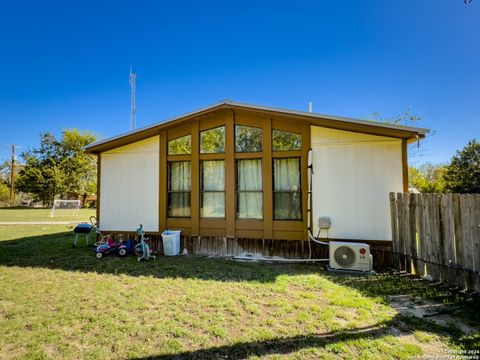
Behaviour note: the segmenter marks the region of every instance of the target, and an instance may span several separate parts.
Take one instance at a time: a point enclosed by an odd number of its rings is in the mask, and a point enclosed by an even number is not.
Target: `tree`
[[[417,127],[422,120],[422,116],[412,113],[410,109],[406,109],[403,114],[397,116],[391,117],[382,117],[380,112],[375,112],[370,115],[366,120],[370,120],[387,123],[388,124],[397,125],[410,126]],[[422,156],[422,149],[419,149],[418,142],[409,143],[408,147],[409,159],[414,159],[418,158]],[[431,136],[435,134],[435,132],[431,132],[430,135]]]
[[[446,183],[444,178],[444,174],[447,168],[443,165],[435,165],[427,163],[417,168],[415,167],[410,167],[408,172],[409,174],[409,185],[416,188],[423,193],[440,193],[445,192],[446,188]]]
[[[93,188],[96,181],[96,166],[94,158],[84,153],[81,148],[95,141],[95,136],[88,132],[84,132],[75,129],[62,131],[62,139],[57,140],[53,134],[47,133],[41,134],[40,148],[27,151],[21,154],[25,161],[25,166],[20,172],[16,184],[18,190],[28,193],[37,201],[41,201],[47,205],[52,204],[54,199],[60,197],[66,198],[75,194],[83,194]]]
[[[4,181],[0,179],[0,202],[4,202],[8,201],[10,196],[9,195],[10,191],[8,186],[7,185]]]
[[[450,191],[458,193],[480,193],[480,144],[476,139],[472,139],[462,150],[457,151],[457,154],[452,157],[450,164],[447,168],[445,174],[446,187]]]

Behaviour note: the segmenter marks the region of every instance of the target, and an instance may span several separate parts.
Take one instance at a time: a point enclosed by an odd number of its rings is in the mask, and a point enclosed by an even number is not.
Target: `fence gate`
[[[480,291],[480,194],[428,194],[390,193],[390,201],[394,258],[395,266],[401,270],[427,277],[466,289]]]

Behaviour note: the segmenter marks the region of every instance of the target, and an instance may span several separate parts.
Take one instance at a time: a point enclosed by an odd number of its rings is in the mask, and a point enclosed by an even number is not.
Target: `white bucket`
[[[175,256],[179,254],[180,252],[180,237],[181,231],[177,230],[167,230],[162,233],[163,245],[164,255],[169,256]]]

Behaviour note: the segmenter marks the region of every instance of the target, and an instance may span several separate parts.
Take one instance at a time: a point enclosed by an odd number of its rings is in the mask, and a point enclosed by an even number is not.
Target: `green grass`
[[[0,222],[43,222],[66,221],[88,221],[90,217],[96,214],[96,209],[80,209],[79,216],[75,215],[74,210],[62,210],[64,209],[55,210],[55,217],[49,217],[51,209],[35,208],[36,209],[26,208],[0,208]]]
[[[395,359],[423,353],[445,354],[446,349],[479,348],[480,338],[463,334],[457,328],[434,325],[423,320],[399,315],[387,302],[387,295],[410,293],[416,297],[435,298],[456,305],[465,301],[464,297],[447,289],[430,286],[414,279],[388,274],[370,278],[335,275],[324,272],[319,265],[249,263],[230,260],[191,256],[170,258],[160,257],[149,262],[138,263],[134,257],[95,259],[93,251],[87,247],[71,248],[72,226],[56,225],[40,226],[0,226],[0,358],[51,359],[186,358],[194,359],[215,358],[325,358]],[[479,310],[468,306],[460,314],[474,325],[479,323]]]

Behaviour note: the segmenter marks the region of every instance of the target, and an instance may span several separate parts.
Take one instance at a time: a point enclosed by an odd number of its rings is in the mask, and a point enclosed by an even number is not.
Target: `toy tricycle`
[[[96,257],[99,259],[106,255],[110,255],[117,254],[122,257],[126,256],[128,251],[127,250],[127,246],[121,242],[115,242],[111,236],[107,234],[105,241],[98,246],[95,251],[96,251]]]

